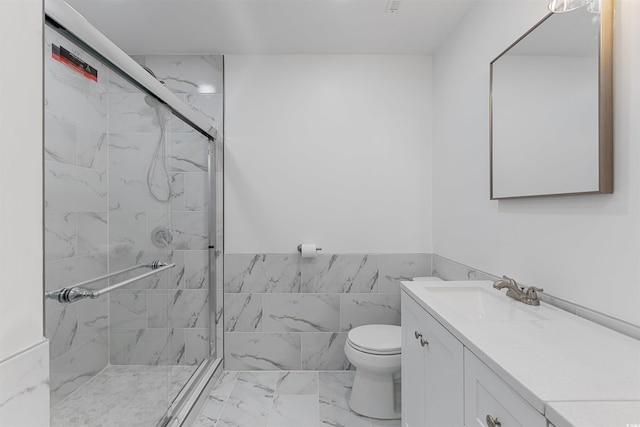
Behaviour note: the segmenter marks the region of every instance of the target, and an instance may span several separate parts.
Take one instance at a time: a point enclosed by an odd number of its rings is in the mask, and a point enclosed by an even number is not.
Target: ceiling
[[[477,0],[402,0],[398,12],[386,12],[390,0],[66,0],[72,6],[115,43],[129,54],[201,54],[205,53],[252,54],[432,54]]]

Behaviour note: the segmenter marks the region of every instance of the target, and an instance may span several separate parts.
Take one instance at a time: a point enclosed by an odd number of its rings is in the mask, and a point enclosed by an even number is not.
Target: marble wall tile
[[[110,132],[122,132],[159,133],[159,124],[157,115],[154,109],[145,102],[145,94],[139,92],[134,93],[115,93],[109,94],[109,103],[108,107],[109,123],[109,128]]]
[[[70,350],[78,344],[78,327],[77,304],[63,305],[60,309],[47,311],[45,319],[45,333],[50,342],[50,354],[52,359],[56,358]]]
[[[225,333],[225,369],[230,370],[301,370],[301,342],[300,333]]]
[[[77,215],[77,249],[78,255],[87,255],[99,253],[104,253],[108,251],[108,214],[105,212],[79,212]]]
[[[94,169],[101,171],[107,171],[108,144],[107,141],[108,140],[106,131],[94,129],[77,124],[76,126],[77,142],[77,165],[83,167]]]
[[[110,356],[110,363],[114,365],[163,365],[168,363],[170,358],[171,342],[172,336],[169,335],[167,329],[110,329],[109,334]]]
[[[72,211],[95,212],[106,211],[107,201],[107,177],[105,173],[90,169],[77,167],[54,162],[45,161],[45,211]]]
[[[358,326],[369,324],[381,324],[400,325],[400,294],[344,294],[340,296],[340,310],[341,314],[340,325],[342,331],[348,331]]]
[[[77,160],[76,149],[76,143],[77,139],[75,123],[61,115],[55,114],[45,110],[45,143],[44,156],[45,160],[73,165],[76,165]]]
[[[422,277],[431,275],[431,254],[381,254],[379,257],[379,293],[400,293],[400,279],[405,278]]]
[[[263,294],[262,298],[263,310],[263,332],[323,332],[339,330],[340,308],[339,295],[335,294]]]
[[[185,288],[190,289],[208,289],[209,275],[209,254],[208,250],[196,250],[192,251],[184,251],[185,278],[184,279]]]
[[[148,211],[165,211],[169,209],[168,201],[172,208],[184,206],[184,174],[159,175],[152,178],[151,185],[154,194],[151,195],[147,181],[147,175],[142,173],[109,173],[109,180],[110,197],[109,204],[110,211],[127,211],[131,212]]]
[[[224,316],[224,327],[227,332],[262,332],[263,316],[263,309],[262,302],[265,295],[261,294],[225,294]]]
[[[168,357],[167,364],[172,365],[186,365],[186,347],[185,334],[186,330],[182,328],[165,329],[168,336],[169,345],[168,348]]]
[[[186,345],[185,364],[190,365],[197,365],[201,362],[209,357],[210,350],[209,337],[209,329],[198,329],[192,328],[190,329],[185,329],[185,341]]]
[[[74,212],[45,212],[45,260],[49,261],[73,257],[78,253],[77,225],[78,215]]]
[[[60,260],[47,262],[45,268],[45,290],[50,291],[63,287],[73,285],[79,282],[97,277],[107,273],[107,253],[99,253],[91,255],[82,256]],[[105,280],[91,285],[91,289],[97,289],[106,285]],[[54,307],[59,307],[59,302],[52,302]]]
[[[176,133],[172,135],[170,146],[169,164],[171,172],[206,172],[208,169],[208,140],[199,133]]]
[[[109,294],[110,300],[109,306],[110,328],[139,329],[147,328],[147,296],[146,291],[137,291],[117,289]]]
[[[330,333],[303,333],[301,339],[302,369],[307,370],[347,370],[351,369],[351,365],[345,355],[344,348],[347,338],[347,333],[328,332]]]
[[[99,335],[60,357],[51,361],[51,404],[55,405],[106,367],[108,363],[108,332],[106,331]]]
[[[170,321],[170,304],[172,292],[166,289],[151,289],[146,291],[147,299],[147,326],[150,328],[168,328],[171,326]]]
[[[184,176],[185,198],[184,203],[186,211],[208,211],[209,193],[208,191],[209,187],[209,177],[208,173],[185,173]]]
[[[223,123],[222,119],[223,113],[223,94],[187,94],[185,97],[185,102],[197,111],[204,115],[210,122],[213,127],[221,132]]]
[[[432,275],[440,278],[444,280],[497,280],[498,277],[488,274],[470,267],[437,255],[433,255]]]
[[[49,409],[50,395],[48,342],[45,340],[16,355],[4,360],[0,364],[0,425],[7,426],[45,426],[49,424]]]
[[[109,305],[108,298],[104,297],[93,300],[89,299],[77,302],[78,328],[78,340],[80,344],[89,341],[107,330],[109,323]]]
[[[171,303],[171,322],[173,327],[178,328],[203,328],[208,327],[209,321],[209,313],[208,290],[177,290],[172,291],[170,305]]]
[[[300,269],[297,254],[260,254],[256,255],[234,254],[224,254],[224,289],[226,293],[254,293],[258,292],[293,293],[300,291]]]
[[[167,262],[176,263],[176,266],[165,273],[161,273],[161,275],[166,275],[168,279],[168,289],[184,289],[186,286],[186,251],[171,251],[165,255]]]
[[[152,154],[157,142],[157,137],[150,133],[120,133],[110,132],[108,140],[108,153],[109,157],[108,168],[110,173],[146,173]]]
[[[171,228],[173,231],[173,238],[172,247],[176,250],[206,250],[208,247],[208,221],[207,212],[173,212],[171,218]]]
[[[152,69],[159,79],[164,81],[167,87],[174,92],[181,93],[222,93],[223,89],[222,72],[223,74],[222,55],[206,55],[202,56],[192,55],[187,56],[183,55],[147,55],[143,57],[143,64]]]
[[[147,232],[147,212],[109,212],[109,243],[112,251],[140,251],[148,248],[149,238]]]
[[[328,254],[321,254],[317,258],[302,260],[301,267],[302,280],[301,291],[311,293],[344,293],[352,292],[356,293],[377,292],[378,274],[378,257],[374,255]]]

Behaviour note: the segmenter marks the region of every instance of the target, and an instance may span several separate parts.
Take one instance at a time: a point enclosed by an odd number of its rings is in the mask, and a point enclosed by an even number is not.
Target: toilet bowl
[[[351,392],[349,403],[350,408],[355,412],[368,417],[382,419],[397,419],[401,417],[400,402],[401,334],[400,326],[375,324],[356,327],[349,332],[345,347],[345,354],[350,363],[357,369]]]

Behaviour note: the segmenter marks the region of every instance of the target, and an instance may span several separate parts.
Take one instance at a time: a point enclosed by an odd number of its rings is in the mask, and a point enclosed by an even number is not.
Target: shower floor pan
[[[155,426],[165,413],[171,403],[195,371],[198,366],[135,366],[113,365],[106,368],[85,384],[51,409],[51,426],[55,427],[148,426]]]

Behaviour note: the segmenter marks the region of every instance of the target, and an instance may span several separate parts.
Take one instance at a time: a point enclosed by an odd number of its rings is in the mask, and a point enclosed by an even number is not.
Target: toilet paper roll
[[[315,244],[301,244],[301,250],[302,258],[315,258],[317,254],[317,249]]]

